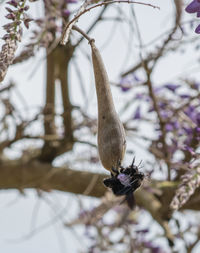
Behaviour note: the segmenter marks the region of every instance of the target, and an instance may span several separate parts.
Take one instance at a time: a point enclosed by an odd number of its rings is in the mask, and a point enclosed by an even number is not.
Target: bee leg
[[[131,167],[133,167],[135,163],[135,157],[134,155],[133,160],[131,164]]]
[[[124,168],[121,164],[121,160],[119,160],[118,163],[119,172],[117,173],[121,172],[119,173],[123,173]]]
[[[139,169],[142,162],[142,159],[137,166]]]
[[[124,171],[124,169],[121,165],[120,169],[120,173],[123,173]]]
[[[116,168],[112,167],[111,170],[112,170],[111,175],[114,176],[119,174],[119,172]],[[113,171],[114,173],[115,174],[112,173]]]
[[[117,168],[120,168],[121,166],[121,160],[119,159],[117,166]]]

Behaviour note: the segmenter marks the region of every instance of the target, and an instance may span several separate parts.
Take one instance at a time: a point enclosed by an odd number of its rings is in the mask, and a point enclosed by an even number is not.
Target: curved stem
[[[86,9],[87,8],[82,8],[84,9],[77,15],[68,23],[67,24],[64,30],[61,40],[61,44],[65,45],[68,42],[70,30],[71,30],[74,23],[76,23],[80,16],[81,16],[85,13],[97,7],[98,7],[111,4],[118,3],[123,3],[136,4],[143,5],[155,8],[160,9],[159,7],[151,4],[139,2],[138,1],[122,0],[112,0],[114,1],[109,1],[100,3],[92,6]],[[87,7],[87,5],[85,6]]]
[[[85,32],[75,25],[73,25],[72,29],[77,31],[78,32],[84,37],[88,40],[89,44],[91,41],[96,41],[94,39],[89,37]]]

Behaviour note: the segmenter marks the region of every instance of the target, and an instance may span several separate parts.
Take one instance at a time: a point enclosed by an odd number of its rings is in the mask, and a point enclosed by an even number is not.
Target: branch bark
[[[33,161],[25,164],[16,161],[1,162],[0,167],[0,189],[23,189],[30,188],[41,189],[46,191],[55,190],[84,195],[98,198],[103,196],[107,190],[101,181],[109,175],[85,171],[77,170],[73,170],[67,167],[53,167],[47,163],[42,163],[37,161]],[[145,209],[155,216],[158,211],[162,210],[161,217],[166,219],[166,211],[169,207],[169,204],[174,194],[174,192],[178,183],[172,182],[161,182],[153,180],[148,184],[148,188],[142,187],[135,192],[136,202],[137,204]],[[198,189],[188,202],[183,206],[181,210],[187,209],[194,210],[200,210],[200,189]],[[161,194],[157,195],[148,190],[150,188],[154,188],[160,190]]]
[[[15,161],[11,161],[4,164],[3,161],[0,166],[0,189],[18,189],[21,191],[27,188],[31,188],[40,189],[46,191],[56,190],[100,198],[105,194],[107,189],[104,187],[102,181],[108,175],[104,174],[100,174],[86,171],[75,170],[65,167],[53,167],[47,163],[42,163],[37,161],[33,161],[25,164]],[[168,221],[171,217],[171,211],[169,208],[169,204],[173,196],[177,184],[173,182],[164,183],[152,180],[151,184],[148,181],[148,187],[142,187],[135,192],[136,204],[150,213],[154,220],[158,222],[164,230],[164,232],[170,243],[173,243],[174,238],[173,237],[168,226]],[[183,206],[181,210],[187,209],[198,210],[200,209],[200,190],[197,190],[190,200]],[[160,190],[161,194],[158,196],[147,189],[151,189],[151,187]],[[119,203],[118,198],[113,196],[112,203],[107,205],[111,207],[117,203]]]
[[[106,190],[101,181],[107,176],[104,174],[99,174],[83,171],[74,170],[67,168],[53,167],[47,163],[42,163],[35,161],[30,163],[24,164],[18,163],[16,162],[8,163],[5,165],[1,164],[0,169],[0,189],[15,189],[34,188],[38,188],[47,191],[52,190],[56,190],[74,193],[77,194],[82,194],[94,197],[102,197]],[[87,190],[91,183],[95,178],[96,182],[93,187],[91,187],[90,191]]]

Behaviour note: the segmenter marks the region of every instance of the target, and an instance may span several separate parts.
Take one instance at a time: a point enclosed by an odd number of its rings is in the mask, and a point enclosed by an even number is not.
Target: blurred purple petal
[[[188,127],[183,127],[183,128],[187,135],[189,135],[193,133],[193,129]]]
[[[174,128],[172,124],[171,123],[167,123],[165,126],[166,131],[173,131]]]
[[[200,132],[200,127],[197,127],[196,130],[199,134]]]
[[[149,231],[149,229],[139,229],[141,230],[136,230],[137,233],[148,233]]]
[[[152,250],[150,251],[153,253],[164,253],[164,252],[160,247],[156,246],[151,242],[150,241],[146,241],[142,244],[144,244],[144,246]]]
[[[10,13],[5,16],[7,19],[15,20],[15,14],[14,13]]]
[[[62,12],[62,16],[64,17],[68,17],[69,16],[71,12],[67,9],[64,9]]]
[[[186,12],[190,13],[194,13],[200,11],[200,1],[198,0],[193,0],[185,9]]]
[[[171,116],[171,112],[167,111],[168,110],[164,110],[160,112],[161,115],[163,119],[167,119]]]
[[[135,99],[143,99],[144,95],[145,94],[139,93],[138,92],[135,96]]]
[[[133,118],[134,119],[141,119],[141,113],[140,106],[138,106],[135,111]]]
[[[199,89],[200,87],[200,83],[195,82],[193,85],[193,86],[195,89]]]
[[[197,111],[197,108],[191,105],[187,107],[184,111],[185,114],[194,122],[198,125],[200,124],[200,112]]]
[[[6,3],[12,6],[17,7],[18,6],[18,2],[16,0],[12,0],[7,2]]]
[[[129,76],[122,78],[120,81],[120,86],[122,91],[125,92],[126,92],[131,89],[133,81],[132,83],[132,79],[131,81],[130,76]]]
[[[151,106],[148,111],[150,113],[155,111],[154,107],[152,106]]]
[[[162,101],[160,101],[158,102],[159,108],[164,110],[165,109],[167,105],[166,102]]]
[[[171,84],[167,84],[163,86],[173,92],[177,90],[175,89],[177,89],[182,85]]]
[[[155,94],[161,92],[159,91],[163,90],[163,89],[162,85],[161,87],[158,87],[154,88],[154,92]]]
[[[23,9],[26,11],[29,10],[30,6],[26,5]]]
[[[180,125],[178,121],[177,121],[173,123],[175,129],[179,129],[180,127]]]
[[[5,7],[5,8],[8,12],[13,13],[13,10],[8,7]]]
[[[129,91],[131,88],[130,86],[122,85],[121,88],[122,91],[125,92]]]
[[[142,79],[138,78],[138,76],[134,74],[133,77],[136,82],[141,82],[141,80]]]
[[[196,154],[193,149],[193,148],[189,146],[185,146],[185,148],[184,149],[188,151],[191,155],[195,155]]]
[[[199,24],[195,30],[195,33],[200,34],[200,26]]]
[[[12,36],[10,34],[6,34],[0,39],[5,40],[6,40],[10,38]]]
[[[65,0],[65,2],[69,4],[72,3],[73,4],[79,2],[76,0]]]
[[[192,97],[191,96],[187,94],[182,94],[181,93],[180,98],[184,99]]]

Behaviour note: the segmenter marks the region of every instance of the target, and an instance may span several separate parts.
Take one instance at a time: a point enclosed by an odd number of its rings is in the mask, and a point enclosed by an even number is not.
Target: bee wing
[[[128,205],[130,208],[131,209],[133,209],[135,205],[135,198],[133,193],[132,192],[128,194],[127,193],[125,200],[126,200]]]
[[[117,195],[125,195],[129,193],[133,192],[139,187],[135,187],[134,185],[138,180],[139,179],[135,179],[135,181],[134,179],[132,183],[131,181],[131,184],[127,186],[124,186],[124,188],[117,192]]]
[[[133,194],[134,193],[130,193],[128,194],[127,194],[125,198],[124,198],[120,204],[123,204],[126,200],[127,202],[127,203],[130,209],[132,210],[135,206],[135,198]]]
[[[126,195],[133,192],[132,187],[131,186],[127,186],[125,187],[116,193],[118,195]]]

